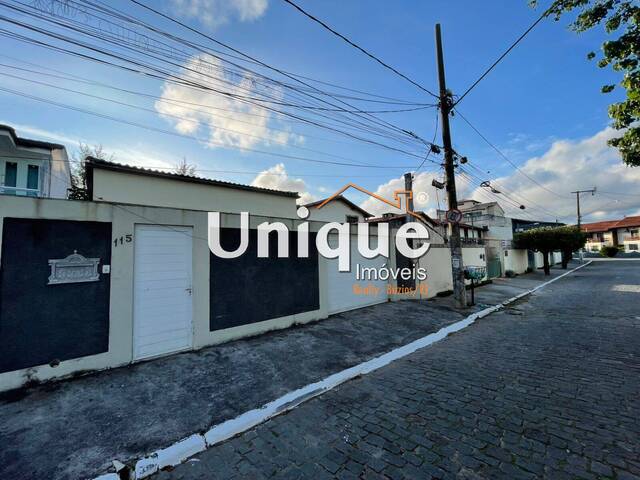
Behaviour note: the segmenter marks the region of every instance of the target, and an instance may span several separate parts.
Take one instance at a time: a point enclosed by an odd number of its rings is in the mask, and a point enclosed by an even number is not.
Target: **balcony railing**
[[[21,196],[38,197],[41,195],[39,189],[34,189],[17,187],[7,186],[0,185],[0,194]]]
[[[486,244],[485,243],[484,239],[476,238],[466,238],[462,237],[461,240],[462,245],[474,245],[483,246]]]

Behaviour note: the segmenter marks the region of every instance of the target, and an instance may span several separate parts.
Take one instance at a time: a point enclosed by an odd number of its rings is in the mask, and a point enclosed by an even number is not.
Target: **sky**
[[[211,78],[223,66],[216,58],[200,53],[179,61],[173,67],[183,81],[199,81],[206,75],[211,89],[203,91],[45,49],[13,38],[3,38],[4,51],[0,55],[0,123],[12,125],[21,136],[64,143],[73,154],[79,142],[101,145],[121,163],[169,169],[184,159],[198,168],[196,175],[300,193],[302,202],[324,198],[351,182],[389,198],[404,185],[403,173],[417,169],[427,148],[415,139],[403,153],[353,139],[338,132],[300,123],[272,110],[293,99],[276,87],[271,90],[276,103],[254,105],[215,92],[260,93],[252,75],[226,73],[216,81]],[[458,197],[498,202],[514,217],[575,223],[575,190],[597,187],[597,194],[582,196],[583,221],[596,221],[640,214],[640,168],[625,168],[617,152],[605,143],[617,133],[610,128],[606,107],[622,93],[600,94],[601,85],[618,81],[615,74],[586,59],[587,53],[598,50],[606,36],[600,29],[578,35],[568,29],[569,19],[542,21],[458,106],[459,110],[501,153],[492,148],[458,115],[450,119],[455,150],[470,160],[457,177]],[[464,1],[318,1],[300,0],[298,4],[430,91],[438,91],[433,25],[442,25],[448,87],[459,96],[541,14],[524,0]],[[166,0],[152,3],[159,11],[210,37],[204,37],[145,10],[130,1],[116,0],[108,4],[180,38],[196,41],[208,48],[222,48],[210,39],[218,40],[271,66],[309,78],[376,95],[418,104],[434,104],[434,98],[336,37],[281,0]],[[407,112],[374,114],[379,120],[441,145],[436,109],[431,107]],[[431,187],[432,178],[442,181],[441,156],[431,155],[413,179],[418,208],[431,213],[447,206],[442,192]],[[376,215],[388,210],[385,206],[356,192],[348,196]],[[1,6],[0,15],[26,22],[31,18]],[[364,95],[314,82],[314,86],[352,96]],[[58,9],[54,12],[83,22],[84,15]],[[24,28],[3,22],[2,28],[26,35]],[[31,32],[27,34],[63,47],[69,45]],[[370,109],[392,109],[398,106],[369,102]],[[499,194],[477,186],[487,180]],[[31,0],[11,0],[16,6]],[[147,94],[134,96],[124,90]]]

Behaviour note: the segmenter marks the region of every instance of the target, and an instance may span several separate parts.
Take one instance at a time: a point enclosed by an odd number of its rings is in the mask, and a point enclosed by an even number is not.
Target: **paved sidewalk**
[[[619,284],[640,285],[640,270],[635,262],[602,262],[577,272],[450,337],[364,377],[350,381],[227,442],[203,452],[172,471],[160,472],[157,480],[298,479],[465,479],[640,480],[640,307],[638,293],[615,288]]]
[[[87,478],[108,471],[113,459],[124,461],[136,458],[271,401],[290,391],[367,360],[433,332],[466,316],[472,309],[462,314],[451,309],[452,299],[448,297],[428,301],[388,303],[343,314],[316,323],[148,362],[0,396],[0,478],[25,479],[41,478],[54,479]],[[499,280],[476,291],[478,305],[498,303],[550,279],[538,272],[511,279]],[[563,273],[561,269],[553,269],[553,277]]]

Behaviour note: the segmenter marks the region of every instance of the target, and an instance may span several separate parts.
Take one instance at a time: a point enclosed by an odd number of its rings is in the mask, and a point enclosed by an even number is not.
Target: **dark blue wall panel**
[[[54,360],[66,360],[108,351],[110,275],[101,273],[99,281],[82,283],[47,285],[50,272],[48,259],[62,259],[76,251],[83,256],[101,258],[100,273],[102,264],[111,264],[111,224],[102,222],[86,222],[5,218],[3,224],[2,246],[0,268],[0,373],[48,363]]]
[[[257,258],[257,230],[250,230],[249,239],[249,246],[245,254],[235,259],[223,259],[210,254],[210,331],[218,330],[319,309],[319,286],[318,255],[315,243],[315,233],[309,233],[309,258],[297,258],[297,231],[289,232],[289,258],[277,258],[277,240],[274,233],[271,234],[269,258]],[[226,251],[236,250],[240,242],[240,229],[224,228],[221,231],[221,244]]]

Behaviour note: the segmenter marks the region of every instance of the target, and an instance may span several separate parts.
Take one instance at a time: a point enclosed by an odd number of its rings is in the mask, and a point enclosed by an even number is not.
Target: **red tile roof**
[[[640,226],[640,216],[632,216],[630,217],[626,217],[620,220],[607,221],[597,222],[586,224],[581,225],[582,230],[588,233],[597,232],[605,232],[613,229],[620,228]]]
[[[618,222],[616,226],[616,228],[632,227],[640,226],[640,216],[629,216],[631,217],[626,217]]]

